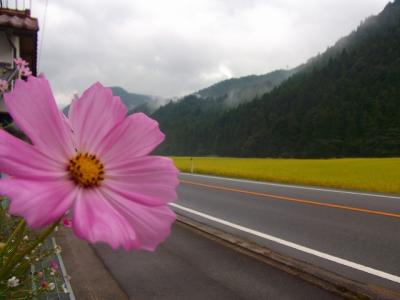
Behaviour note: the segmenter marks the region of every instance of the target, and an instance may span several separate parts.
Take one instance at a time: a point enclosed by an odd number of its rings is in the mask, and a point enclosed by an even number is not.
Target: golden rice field
[[[319,186],[365,191],[395,194],[400,194],[400,158],[363,158],[329,159],[275,159],[241,158],[201,157],[193,157],[193,165],[194,173],[240,178],[252,179],[256,180]],[[173,157],[173,161],[179,170],[189,173],[191,164],[190,157]]]

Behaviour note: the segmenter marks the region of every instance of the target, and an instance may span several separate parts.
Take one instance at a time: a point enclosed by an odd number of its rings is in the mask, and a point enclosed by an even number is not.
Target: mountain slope
[[[190,119],[173,126],[169,117],[170,108],[161,108],[154,115],[160,122],[161,129],[165,131],[167,139],[160,151],[165,154],[184,155],[211,154],[237,156],[309,157],[374,156],[400,156],[400,0],[388,4],[378,16],[368,18],[357,30],[341,40],[323,54],[312,59],[302,67],[300,71],[271,92],[255,100],[224,112],[214,118],[204,118],[193,127]]]
[[[142,105],[156,101],[157,97],[146,95],[134,93],[127,92],[126,90],[121,87],[111,87],[114,96],[119,96],[128,109],[128,111],[132,111],[136,108]]]
[[[224,98],[224,104],[230,107],[234,107],[241,103],[247,102],[270,91],[296,72],[294,68],[293,70],[278,70],[262,75],[253,75],[230,79],[219,82],[207,88],[198,91],[197,94],[205,98]]]

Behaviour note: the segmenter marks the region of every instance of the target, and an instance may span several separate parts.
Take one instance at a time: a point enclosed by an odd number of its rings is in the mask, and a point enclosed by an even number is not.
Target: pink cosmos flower
[[[32,73],[30,69],[28,69],[30,68],[25,66],[23,67],[18,68],[19,72],[19,76],[22,77],[27,77],[32,75]]]
[[[52,268],[56,270],[58,269],[58,265],[57,261],[53,260],[50,262],[51,269]]]
[[[59,267],[58,263],[54,260],[52,260],[50,264],[50,269],[52,273],[56,273]]]
[[[0,194],[10,197],[10,213],[24,217],[31,227],[38,228],[46,226],[61,218],[69,209],[72,214],[72,228],[77,236],[92,243],[101,241],[109,244],[115,249],[119,247],[152,250],[169,235],[171,225],[176,216],[166,204],[176,198],[177,171],[171,160],[163,157],[147,155],[163,141],[165,135],[159,130],[158,123],[141,113],[126,116],[127,110],[119,98],[112,95],[111,90],[97,83],[86,90],[81,97],[72,102],[67,119],[58,110],[48,82],[45,78],[38,78],[30,76],[27,81],[17,80],[13,91],[5,94],[5,102],[9,112],[20,129],[30,138],[32,145],[24,142],[1,130],[0,135],[0,171],[9,174],[9,178],[0,180]]]
[[[13,60],[15,61],[14,62],[17,67],[17,68],[26,67],[28,64],[28,62],[21,58],[17,58]]]
[[[13,60],[19,72],[19,77],[27,77],[32,75],[32,73],[29,67],[28,66],[28,62],[21,58],[17,58]]]
[[[64,228],[65,227],[69,228],[72,227],[72,220],[68,218],[64,218],[63,221]]]
[[[5,80],[0,79],[0,92],[3,93],[8,89],[8,82]]]

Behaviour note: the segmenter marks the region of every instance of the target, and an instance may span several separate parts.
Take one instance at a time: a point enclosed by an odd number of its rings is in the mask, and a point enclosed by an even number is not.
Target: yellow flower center
[[[96,156],[92,154],[86,153],[78,153],[75,157],[69,160],[69,164],[67,170],[69,173],[70,177],[76,184],[86,188],[99,185],[104,179],[104,167],[100,160]]]

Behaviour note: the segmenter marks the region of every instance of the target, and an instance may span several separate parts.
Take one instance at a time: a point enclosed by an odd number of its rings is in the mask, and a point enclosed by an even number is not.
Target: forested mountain
[[[159,148],[159,152],[165,154],[174,154],[204,155],[212,153],[211,151],[217,147],[216,142],[214,138],[209,138],[210,133],[214,131],[216,122],[222,117],[225,111],[222,109],[223,105],[223,98],[217,99],[210,98],[200,99],[195,95],[191,95],[186,97],[179,102],[171,102],[157,110],[152,116],[159,121],[161,130],[167,134],[166,139]]]
[[[378,16],[370,17],[347,37],[342,39],[333,47],[302,66],[301,70],[270,92],[255,100],[224,111],[216,109],[219,100],[212,100],[197,99],[193,96],[177,103],[171,103],[157,110],[153,115],[160,123],[161,129],[167,134],[167,139],[160,148],[161,153],[171,155],[213,155],[236,156],[281,157],[331,157],[354,156],[400,156],[400,0],[388,4]]]
[[[229,79],[219,82],[207,88],[200,90],[196,94],[204,98],[224,98],[224,104],[229,107],[234,107],[242,103],[247,102],[270,91],[296,72],[296,68],[292,70],[278,70],[262,75],[253,75]]]

